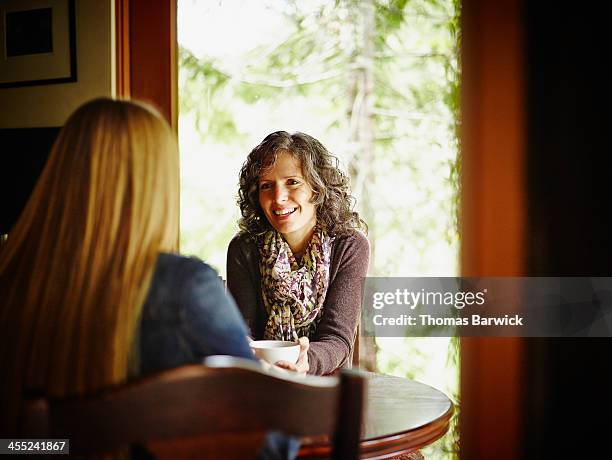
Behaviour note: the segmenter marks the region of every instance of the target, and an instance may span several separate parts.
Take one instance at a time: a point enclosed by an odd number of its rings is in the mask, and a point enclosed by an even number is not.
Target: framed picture
[[[41,85],[60,83],[73,82],[77,79],[75,16],[75,0],[0,0],[0,88]]]

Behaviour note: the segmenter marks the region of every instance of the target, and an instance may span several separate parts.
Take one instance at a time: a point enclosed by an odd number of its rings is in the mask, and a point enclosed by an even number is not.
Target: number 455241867
[[[51,454],[69,454],[69,441],[64,439],[60,440],[56,439],[2,439],[0,442],[0,454],[38,453]]]

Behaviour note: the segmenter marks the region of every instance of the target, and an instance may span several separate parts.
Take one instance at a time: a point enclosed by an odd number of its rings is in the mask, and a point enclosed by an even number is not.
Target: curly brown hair
[[[330,236],[348,234],[355,229],[359,229],[367,233],[367,225],[353,209],[356,200],[350,194],[349,177],[338,168],[339,162],[316,138],[300,132],[290,134],[284,131],[278,131],[270,134],[250,152],[240,171],[238,201],[242,216],[239,222],[240,229],[254,237],[260,236],[272,228],[259,204],[259,176],[274,164],[280,152],[288,152],[300,162],[306,180],[313,190],[312,202],[316,208],[317,223],[325,229]]]

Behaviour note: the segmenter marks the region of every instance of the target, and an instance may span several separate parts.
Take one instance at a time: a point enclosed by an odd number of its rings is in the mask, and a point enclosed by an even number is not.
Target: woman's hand
[[[309,341],[307,337],[300,337],[298,341],[300,346],[300,351],[298,359],[295,364],[285,361],[279,361],[274,364],[281,368],[303,374],[307,373],[309,369],[308,357]]]

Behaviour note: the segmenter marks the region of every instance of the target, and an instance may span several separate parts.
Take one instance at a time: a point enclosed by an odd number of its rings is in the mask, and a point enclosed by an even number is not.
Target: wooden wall
[[[463,0],[462,160],[463,176],[462,274],[472,276],[610,276],[612,272],[612,229],[609,191],[612,180],[612,148],[609,77],[606,70],[609,38],[607,20],[596,8],[561,2],[540,2]],[[461,459],[518,458],[597,458],[607,456],[608,423],[603,421],[612,408],[608,392],[612,385],[612,338],[562,338],[500,339],[462,338],[461,413]]]

